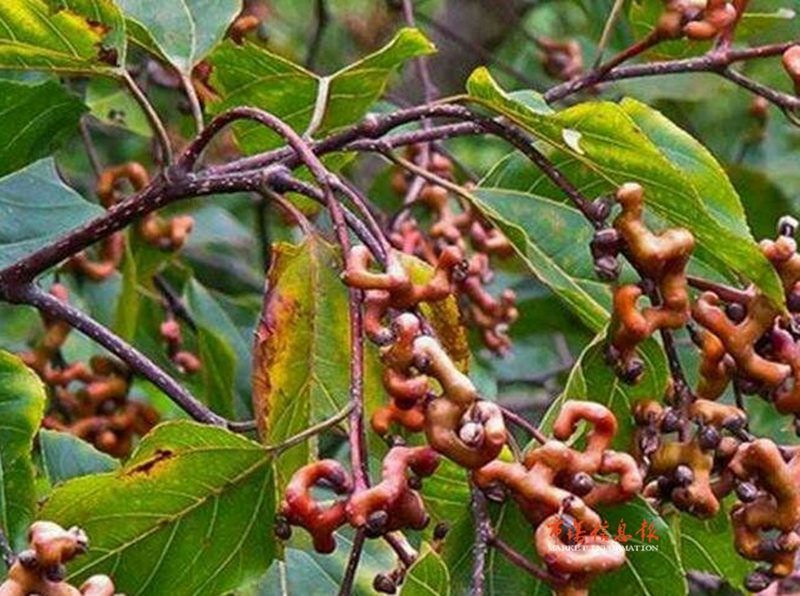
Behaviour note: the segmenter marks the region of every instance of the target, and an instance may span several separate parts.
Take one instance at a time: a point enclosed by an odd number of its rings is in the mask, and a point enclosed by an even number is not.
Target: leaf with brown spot
[[[133,476],[137,474],[150,474],[157,465],[174,456],[174,452],[168,449],[158,448],[152,457],[142,462],[131,468],[126,472],[125,476]]]
[[[282,243],[273,246],[273,258],[267,281],[267,286],[261,318],[256,331],[253,366],[253,389],[254,409],[262,440],[271,446],[280,443],[316,422],[332,416],[346,406],[349,394],[350,340],[347,287],[340,281],[341,261],[338,250],[313,234],[298,245]],[[280,492],[294,471],[309,461],[316,451],[313,441],[306,441],[283,452],[276,462],[276,485]],[[372,404],[385,402],[376,350],[366,344],[365,395],[369,411]]]
[[[89,75],[119,75],[125,62],[127,45],[125,20],[113,0],[26,0],[20,1],[0,2],[0,62],[0,68],[19,70],[38,70]],[[109,58],[114,54],[113,63]]]
[[[186,421],[164,423],[147,435],[129,461],[117,471],[76,478],[57,487],[41,512],[41,518],[55,521],[66,527],[78,524],[91,538],[91,549],[69,568],[70,583],[78,584],[88,576],[98,573],[112,574],[118,592],[141,596],[213,596],[230,592],[237,587],[262,575],[275,556],[275,544],[272,529],[275,512],[272,459],[261,445],[223,429]]]

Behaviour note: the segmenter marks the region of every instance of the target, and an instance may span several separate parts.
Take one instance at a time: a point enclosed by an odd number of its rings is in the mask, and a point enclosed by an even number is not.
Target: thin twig
[[[348,198],[359,211],[369,227],[373,237],[377,239],[380,244],[382,251],[382,256],[385,256],[388,252],[390,245],[388,238],[379,224],[372,210],[369,201],[358,190],[355,186],[345,179],[337,179],[332,181],[333,187]]]
[[[307,197],[324,206],[325,200],[322,191],[315,187],[290,175],[287,171],[275,177],[271,184],[275,188],[277,192],[295,192]],[[359,240],[365,244],[382,265],[384,261],[383,250],[378,240],[374,238],[363,222],[359,219],[348,209],[343,207],[344,214],[347,224],[359,239]]]
[[[305,215],[289,201],[285,199],[282,195],[267,187],[262,190],[262,195],[274,202],[292,218],[295,220],[300,227],[305,236],[309,236],[314,234],[314,227]],[[265,247],[267,253],[270,247]]]
[[[526,420],[526,419],[507,408],[501,406],[501,410],[504,417],[510,422],[525,430],[541,444],[548,442],[546,436],[535,426]]]
[[[341,596],[351,596],[353,588],[355,577],[358,567],[366,538],[366,531],[362,528],[356,532],[348,562],[345,572],[338,594]]]
[[[173,153],[168,134],[164,125],[155,109],[131,75],[125,70],[121,78],[131,93],[138,104],[142,109],[157,139],[162,152],[164,162],[168,165],[173,162]]]
[[[710,291],[716,293],[724,302],[732,302],[742,304],[747,304],[752,300],[753,296],[752,291],[746,290],[742,290],[693,276],[687,276],[687,281],[690,286],[702,291]]]
[[[613,30],[625,4],[625,0],[615,0],[604,26],[596,51],[596,56],[594,64],[595,68],[600,65],[606,48],[610,40]]]
[[[434,101],[438,96],[438,91],[432,80],[426,57],[419,55],[414,61],[418,76],[422,85],[423,91],[423,96],[426,103]],[[409,27],[416,28],[413,0],[402,0],[402,7],[405,21]]]
[[[197,132],[202,132],[204,125],[203,109],[192,80],[190,76],[182,72],[181,72],[179,76],[187,98],[194,121]]]
[[[271,248],[269,221],[270,201],[265,198],[262,194],[257,194],[254,202],[255,212],[255,223],[262,269],[265,273],[269,270],[271,263]]]
[[[471,596],[484,596],[486,554],[488,550],[488,544],[492,536],[491,522],[485,496],[481,490],[471,484],[471,507],[475,528],[475,541],[473,547],[473,562],[471,580]]]
[[[535,578],[552,585],[557,585],[564,582],[533,563],[526,558],[515,549],[497,536],[493,536],[489,544],[498,551],[510,562],[527,572]]]
[[[79,121],[79,129],[82,140],[89,163],[95,177],[99,177],[102,172],[102,165],[98,153],[91,136],[86,116],[84,116]]]
[[[559,171],[555,165],[523,137],[518,146],[542,171],[552,181],[567,195],[593,226],[598,227],[602,225],[595,216],[595,210],[591,202]],[[420,177],[425,179],[454,193],[468,201],[472,202],[472,195],[461,186],[432,173],[401,157],[391,152],[381,152],[386,158]]]
[[[197,324],[183,301],[178,294],[161,273],[153,275],[153,282],[155,287],[161,295],[169,310],[178,318],[187,324],[193,331],[197,332]]]
[[[309,427],[285,440],[278,444],[265,446],[266,451],[273,452],[277,455],[288,449],[305,441],[337,425],[348,417],[352,409],[352,404],[349,404],[333,416]]]

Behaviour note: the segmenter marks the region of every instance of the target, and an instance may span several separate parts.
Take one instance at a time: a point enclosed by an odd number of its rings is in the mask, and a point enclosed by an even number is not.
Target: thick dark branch
[[[389,114],[378,116],[369,116],[363,121],[310,145],[314,153],[321,155],[341,150],[354,141],[364,139],[376,139],[405,124],[433,118],[456,118],[463,121],[469,120],[469,110],[463,107],[450,104],[426,104],[396,111]],[[292,158],[294,153],[291,148],[284,147],[260,154],[239,159],[226,164],[208,167],[204,172],[216,175],[259,168]]]
[[[73,306],[60,300],[31,283],[23,286],[11,286],[6,297],[10,302],[30,305],[36,308],[45,316],[52,319],[61,320],[102,346],[160,389],[195,420],[209,424],[231,428],[234,424],[210,410],[149,358],[90,317]]]
[[[0,271],[0,297],[4,297],[7,285],[30,283],[36,276],[105,237],[122,229],[137,219],[164,206],[189,197],[196,197],[219,193],[224,194],[245,191],[255,191],[268,181],[274,170],[262,170],[218,178],[181,176],[171,170],[154,178],[146,188],[112,207],[103,214],[37,250],[16,263]]]

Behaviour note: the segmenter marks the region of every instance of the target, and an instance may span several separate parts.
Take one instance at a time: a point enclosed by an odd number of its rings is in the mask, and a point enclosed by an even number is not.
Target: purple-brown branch
[[[553,87],[544,94],[544,99],[549,103],[562,100],[580,91],[598,84],[627,79],[660,76],[674,74],[704,72],[720,75],[764,98],[785,110],[797,110],[800,106],[800,98],[774,90],[752,81],[730,69],[731,65],[741,62],[778,56],[800,41],[792,41],[743,49],[715,48],[702,56],[683,59],[627,65],[621,64],[604,71],[593,70],[575,79]]]

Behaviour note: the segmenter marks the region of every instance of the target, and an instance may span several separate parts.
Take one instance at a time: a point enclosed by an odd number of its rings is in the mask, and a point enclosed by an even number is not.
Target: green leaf
[[[200,0],[184,0],[177,6],[167,8],[158,0],[117,0],[118,4],[127,17],[145,30],[160,54],[179,70],[185,74],[189,74],[194,65],[205,57],[217,43],[221,41],[229,25],[242,10],[242,0],[218,0],[211,2]],[[141,39],[141,33],[134,38]]]
[[[214,342],[224,338],[224,342],[230,351],[228,363],[230,370],[225,373],[225,377],[230,377],[228,384],[228,391],[236,390],[235,400],[232,394],[226,399],[234,399],[226,407],[239,418],[252,418],[251,387],[251,362],[250,346],[214,295],[194,279],[188,285],[186,291],[186,303],[195,320],[200,334],[198,339],[203,343]],[[210,338],[207,342],[204,338]]]
[[[278,244],[274,246],[262,313],[257,330],[253,354],[254,408],[263,439],[268,444],[277,444],[305,429],[314,421],[330,416],[343,407],[348,393],[349,335],[346,292],[337,274],[338,256],[332,247],[316,236],[308,236],[301,245]],[[314,450],[305,442],[283,452],[276,462],[277,486],[282,489],[293,472],[308,461]]]
[[[594,231],[579,211],[566,204],[557,202],[532,194],[493,188],[479,188],[473,195],[472,203],[497,226],[511,242],[528,270],[544,283],[593,331],[599,331],[608,320],[611,301],[609,286],[598,281],[593,271],[589,245]]]
[[[453,521],[465,513],[469,516],[470,491],[467,472],[462,468],[445,458],[441,458],[440,464],[435,474],[424,481],[422,492],[427,511],[434,521]]]
[[[623,520],[626,525],[625,532],[633,537],[628,540],[628,545],[636,546],[639,550],[628,550],[626,554],[626,564],[620,569],[612,573],[600,575],[592,584],[592,592],[599,594],[611,594],[619,591],[622,586],[625,594],[647,596],[685,596],[688,592],[684,568],[681,561],[678,542],[665,520],[642,499],[637,497],[634,501],[622,505],[601,509],[602,518],[609,523],[608,531],[612,536],[618,534],[618,527]],[[643,521],[653,524],[658,539],[643,540],[637,533],[640,529]]]
[[[118,11],[111,0],[55,0],[51,3],[41,0],[12,0],[0,3],[0,69],[27,70],[38,70],[90,75],[114,75],[124,59],[124,31]],[[92,6],[98,11],[90,18],[80,13]],[[94,20],[98,15],[103,24]],[[72,8],[65,9],[66,4]]]
[[[34,470],[31,455],[34,436],[40,424],[46,398],[44,388],[38,377],[15,356],[5,351],[0,351],[0,418],[2,422],[2,439],[0,443],[0,527],[6,532],[13,546],[20,548],[25,545],[28,525],[34,520],[35,511]]]
[[[250,43],[241,46],[226,41],[210,55],[208,60],[214,67],[211,84],[222,100],[209,106],[212,113],[219,113],[231,108],[244,105],[261,108],[279,117],[299,132],[321,133],[356,122],[383,93],[390,75],[408,59],[433,52],[433,45],[416,29],[402,29],[390,43],[375,53],[327,77],[320,77],[281,57]],[[241,124],[236,127],[237,137],[245,151],[252,152],[267,150],[284,143],[277,135],[264,127],[251,124]]]
[[[47,158],[34,163],[21,170],[0,179],[0,207],[4,216],[0,219],[0,269],[7,267],[75,227],[105,212],[102,208],[85,200],[60,180],[53,159]]]
[[[115,81],[103,78],[94,78],[88,83],[85,100],[90,109],[93,116],[107,125],[125,129],[147,138],[152,136],[152,132],[145,115],[141,108],[128,90],[118,85]]]
[[[774,236],[776,228],[776,223],[780,217],[793,211],[792,201],[789,197],[768,174],[759,169],[739,164],[726,165],[726,172],[743,200],[748,219],[756,238],[770,238]]]
[[[630,98],[624,98],[619,104],[622,109],[667,158],[674,165],[678,168],[696,190],[712,216],[731,230],[749,239],[751,235],[744,210],[737,193],[722,167],[705,147],[659,112],[640,102]]]
[[[114,328],[120,337],[128,341],[132,341],[136,333],[140,309],[140,298],[138,286],[137,267],[130,245],[127,241],[125,247],[124,259],[122,265],[122,280],[116,307]]]
[[[632,409],[635,402],[641,399],[660,400],[665,393],[669,379],[667,360],[661,345],[654,339],[649,339],[638,347],[638,355],[646,366],[641,381],[635,385],[628,385],[619,380],[612,367],[607,364],[605,356],[606,344],[605,333],[601,333],[583,352],[572,370],[562,395],[553,402],[545,415],[543,423],[545,428],[550,428],[564,401],[569,400],[583,400],[601,403],[613,411],[618,421],[619,429],[613,443],[614,448],[625,451],[630,447],[634,423],[632,415]]]
[[[198,355],[202,364],[200,374],[204,389],[204,401],[215,412],[228,418],[233,416],[234,389],[235,373],[237,366],[237,356],[225,337],[205,327],[199,327],[197,335],[198,347]]]
[[[263,308],[253,348],[253,396],[256,416],[263,440],[270,445],[280,443],[316,422],[332,416],[344,408],[348,400],[350,384],[350,339],[347,289],[339,278],[340,258],[335,248],[318,237],[310,235],[299,246],[282,243],[274,245]],[[314,445],[304,442],[281,453],[276,464],[277,485],[281,490],[294,471],[306,463],[316,450]],[[374,348],[366,345],[365,393],[368,409],[385,398]]]
[[[349,537],[350,532],[336,532],[336,540],[338,547],[335,553],[324,555],[315,552],[302,532],[294,532],[292,540],[293,546],[284,550],[284,561],[276,560],[267,573],[257,584],[253,584],[236,591],[235,596],[327,596],[337,593],[344,577],[353,540]],[[376,594],[372,587],[373,578],[377,573],[386,572],[396,564],[396,555],[386,542],[381,540],[369,540],[365,544],[353,587],[352,596],[372,596]]]
[[[672,162],[659,145],[677,143],[678,147],[669,147],[673,155],[690,145],[685,135],[677,135],[672,125],[665,131],[659,130],[655,142],[648,137],[662,122],[661,117],[634,108],[637,104],[628,101],[627,107],[636,112],[647,130],[643,130],[621,105],[608,102],[593,102],[580,104],[551,116],[539,113],[505,93],[494,81],[485,68],[480,68],[469,78],[468,89],[472,99],[504,116],[589,170],[598,180],[616,186],[626,182],[637,182],[645,186],[647,206],[656,214],[671,224],[688,228],[694,235],[704,254],[712,256],[722,269],[729,268],[756,284],[778,304],[783,304],[783,292],[776,274],[750,235],[743,220],[735,227],[726,224],[742,216],[741,207],[734,213],[728,210],[722,222],[717,219],[720,210],[729,209],[732,200],[729,187],[722,189],[728,197],[705,197],[704,191],[719,191],[713,179],[709,181],[697,171],[708,171],[707,159],[703,167],[696,165],[689,171]],[[698,189],[698,179],[703,179],[703,187]]]
[[[60,85],[51,81],[32,86],[6,81],[0,81],[0,113],[2,117],[0,128],[0,176],[6,175],[50,154],[58,147],[65,136],[75,131],[79,120],[86,108],[78,98],[69,93]]]
[[[271,459],[260,445],[222,429],[182,421],[162,424],[145,438],[129,461],[116,472],[74,479],[56,488],[40,514],[65,526],[79,525],[91,536],[92,546],[88,554],[76,560],[70,569],[70,581],[76,583],[95,573],[112,573],[118,591],[141,596],[215,596],[225,593],[265,572],[274,556],[275,548],[272,527],[275,505],[273,497]]]
[[[720,513],[712,519],[702,520],[684,513],[671,515],[668,519],[673,533],[679,540],[684,569],[708,572],[723,578],[736,588],[744,592],[743,581],[746,575],[755,568],[756,564],[741,557],[735,552],[733,531],[727,507],[724,502]]]
[[[432,549],[426,541],[422,546],[419,556],[407,572],[400,591],[400,596],[447,596],[451,593],[449,573],[447,567],[438,553]]]
[[[43,469],[50,483],[54,485],[64,482],[73,478],[106,472],[111,472],[119,468],[119,461],[112,457],[98,450],[92,445],[69,433],[44,430],[39,431],[38,437]]]

